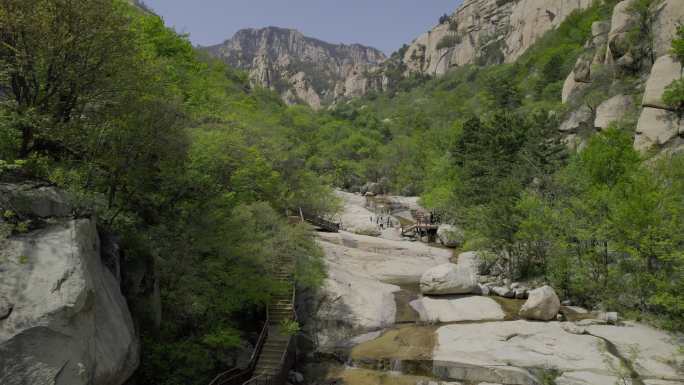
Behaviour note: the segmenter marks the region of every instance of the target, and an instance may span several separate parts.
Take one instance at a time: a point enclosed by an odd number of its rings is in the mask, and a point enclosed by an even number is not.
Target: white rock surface
[[[607,129],[612,122],[620,122],[629,117],[629,113],[635,108],[632,97],[627,95],[617,95],[601,103],[596,110],[596,117],[594,123],[594,127],[598,129]]]
[[[545,286],[529,291],[529,297],[520,310],[520,316],[527,319],[540,320],[546,321],[554,319],[558,313],[560,308],[560,301],[554,290],[549,286]]]
[[[340,218],[342,229],[351,232],[361,234],[379,234],[378,228],[374,221],[371,221],[371,217],[375,219],[375,214],[364,207],[365,205],[366,198],[360,195],[337,190],[336,195],[343,200],[343,209]]]
[[[470,296],[458,298],[425,297],[411,302],[411,306],[418,312],[421,321],[432,323],[442,323],[467,321],[502,320],[505,318],[505,314],[499,304],[490,298],[478,296]]]
[[[634,144],[635,149],[643,152],[648,150],[654,146],[659,147],[667,144],[678,136],[684,134],[684,122],[674,113],[667,110],[644,107],[640,116],[637,126]]]
[[[563,374],[555,380],[555,385],[614,385],[619,382],[617,377],[605,374],[599,374],[587,371],[578,371],[576,372],[567,372]]]
[[[370,277],[380,281],[398,284],[418,284],[425,271],[432,267],[446,263],[452,254],[450,250],[432,247],[420,242],[414,242],[398,241],[354,234],[343,231],[339,233],[320,233],[319,238],[324,241],[320,243],[326,254],[327,259],[340,264],[350,271]]]
[[[499,61],[512,62],[521,55],[546,32],[556,27],[574,10],[588,7],[592,3],[588,0],[532,0],[510,1],[482,0],[466,0],[451,16],[458,26],[458,31],[449,31],[449,23],[436,26],[413,41],[406,52],[403,61],[407,66],[409,72],[419,72],[432,75],[442,75],[452,67],[479,62],[491,64]],[[447,35],[459,35],[462,41],[453,48],[437,49],[440,41]],[[487,56],[483,52],[496,52]],[[489,46],[487,51],[483,48]]]
[[[483,381],[510,384],[535,385],[537,380],[525,368],[556,369],[564,372],[585,371],[609,375],[611,370],[606,364],[606,360],[617,362],[615,358],[601,350],[601,340],[592,336],[576,335],[565,332],[557,322],[545,323],[522,321],[510,321],[508,322],[492,322],[472,324],[457,324],[440,327],[437,331],[438,342],[433,355],[435,362],[435,371],[455,380],[479,382]]]
[[[612,342],[624,358],[631,359],[634,352],[636,358],[633,364],[635,370],[643,377],[684,382],[684,376],[681,371],[678,372],[677,367],[682,368],[684,364],[684,353],[677,348],[684,345],[684,336],[674,336],[646,325],[626,321],[625,326],[597,325],[591,325],[586,328],[590,334],[604,338]]]
[[[318,351],[330,351],[337,347],[346,345],[354,337],[390,326],[395,322],[396,306],[393,293],[400,290],[399,286],[383,283],[366,275],[351,271],[341,264],[334,261],[326,260],[328,275],[321,290],[312,307],[316,310],[313,315],[316,339],[318,343]]]
[[[8,317],[0,322],[0,383],[5,385],[46,384],[65,385],[118,385],[124,383],[137,367],[139,358],[139,347],[132,320],[125,300],[113,275],[101,262],[99,252],[99,240],[94,221],[86,219],[66,220],[19,237],[11,238],[0,259],[0,295],[13,305]],[[48,210],[52,214],[60,211],[53,207]]]
[[[447,263],[427,270],[422,276],[420,280],[420,289],[423,294],[441,295],[450,294],[467,294],[476,292],[478,289],[478,284],[476,272],[473,268],[464,264],[454,265],[456,264]]]
[[[682,65],[670,55],[665,55],[658,58],[654,64],[646,84],[642,104],[645,107],[649,107],[663,109],[667,109],[671,108],[667,104],[663,102],[662,97],[665,90],[672,82],[682,77]]]
[[[657,17],[653,27],[655,38],[655,51],[656,57],[670,53],[671,47],[671,43],[676,34],[676,28],[684,19],[684,3],[680,0],[664,0],[657,10]]]
[[[590,108],[586,105],[582,105],[581,107],[571,113],[565,121],[560,125],[559,130],[564,133],[576,133],[582,130],[593,129],[593,114]]]

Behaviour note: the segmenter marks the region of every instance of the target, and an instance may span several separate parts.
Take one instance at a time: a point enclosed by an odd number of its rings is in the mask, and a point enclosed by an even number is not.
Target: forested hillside
[[[218,372],[224,370],[232,350],[249,337],[269,297],[280,289],[267,273],[279,253],[298,255],[300,285],[317,285],[323,276],[319,252],[308,232],[286,224],[285,209],[300,207],[321,213],[336,207],[329,188],[303,163],[309,150],[301,138],[309,135],[301,130],[298,110],[289,110],[272,91],[250,88],[245,74],[195,51],[186,38],[165,27],[161,19],[120,1],[102,0],[13,0],[0,2],[0,178],[11,180],[30,178],[49,181],[76,194],[83,209],[98,215],[100,225],[120,235],[127,265],[153,265],[161,295],[161,315],[152,301],[137,308],[143,340],[140,384],[205,383]],[[2,222],[3,233],[27,231],[27,227],[7,212]]]

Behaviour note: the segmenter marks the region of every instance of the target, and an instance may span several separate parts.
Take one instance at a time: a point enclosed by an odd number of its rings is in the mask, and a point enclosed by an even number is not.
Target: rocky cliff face
[[[322,104],[328,103],[340,96],[357,96],[365,94],[371,85],[367,77],[363,76],[367,71],[372,71],[377,65],[385,60],[384,54],[376,49],[357,44],[347,45],[342,44],[336,45],[307,37],[295,30],[272,27],[260,29],[247,29],[239,31],[230,39],[221,44],[205,48],[208,52],[235,67],[247,70],[253,83],[276,90],[280,93],[285,101],[291,104],[301,100],[315,108],[320,108]]]
[[[638,27],[638,17],[628,10],[632,0],[622,0],[614,8],[611,20],[593,23],[592,38],[587,42],[585,51],[566,80],[563,89],[562,101],[569,106],[570,112],[566,121],[561,126],[561,130],[568,135],[568,142],[574,147],[581,147],[589,136],[597,130],[605,129],[611,123],[636,124],[634,147],[643,152],[670,152],[684,150],[684,121],[679,113],[662,101],[662,96],[667,86],[684,75],[682,65],[669,55],[671,45],[679,21],[684,19],[684,3],[680,0],[666,0],[656,4],[650,11],[654,16],[652,41],[631,42],[628,33]],[[593,107],[589,93],[603,96],[601,103]]]
[[[0,184],[0,213],[4,213],[0,225],[6,231],[13,221],[21,220],[23,229],[10,235],[5,231],[0,236],[0,347],[0,383],[10,385],[120,385],[130,377],[138,365],[140,349],[132,318],[119,288],[117,264],[107,267],[102,259],[100,240],[94,219],[74,215],[67,196],[55,188],[32,183]]]
[[[452,67],[468,64],[495,64],[514,61],[521,55],[545,33],[551,29],[557,27],[573,10],[586,8],[591,4],[591,0],[465,0],[463,4],[444,22],[414,40],[406,51],[403,60],[409,72],[433,75],[442,75]]]

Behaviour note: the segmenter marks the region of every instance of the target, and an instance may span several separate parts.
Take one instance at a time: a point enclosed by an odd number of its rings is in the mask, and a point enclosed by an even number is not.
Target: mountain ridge
[[[262,28],[248,28],[237,31],[232,37],[217,45],[201,47],[205,51],[232,66],[248,71],[252,83],[277,91],[288,105],[303,102],[316,109],[333,102],[339,97],[365,94],[367,85],[354,81],[363,73],[376,67],[387,59],[384,53],[378,49],[357,43],[347,44],[335,44],[307,36],[295,29],[271,26]]]

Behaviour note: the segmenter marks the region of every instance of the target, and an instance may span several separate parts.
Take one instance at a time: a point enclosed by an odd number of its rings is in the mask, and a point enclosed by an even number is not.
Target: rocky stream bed
[[[451,249],[402,239],[397,228],[384,229],[373,236],[366,235],[377,229],[369,218],[376,214],[367,209],[364,196],[339,192],[345,203],[341,233],[320,233],[319,242],[325,252],[328,276],[322,291],[300,295],[299,305],[304,331],[297,370],[302,373],[305,384],[396,385],[480,384],[532,385],[541,384],[574,385],[684,385],[684,355],[681,335],[673,335],[636,322],[628,321],[607,323],[607,316],[572,307],[561,307],[562,320],[545,321],[522,319],[520,311],[527,299],[498,296],[488,288],[465,293],[444,295],[425,295],[425,272],[451,262],[461,269],[472,264],[475,253],[457,254]],[[405,214],[418,206],[414,198],[395,198],[394,212]],[[516,289],[504,288],[500,290],[514,293]]]

